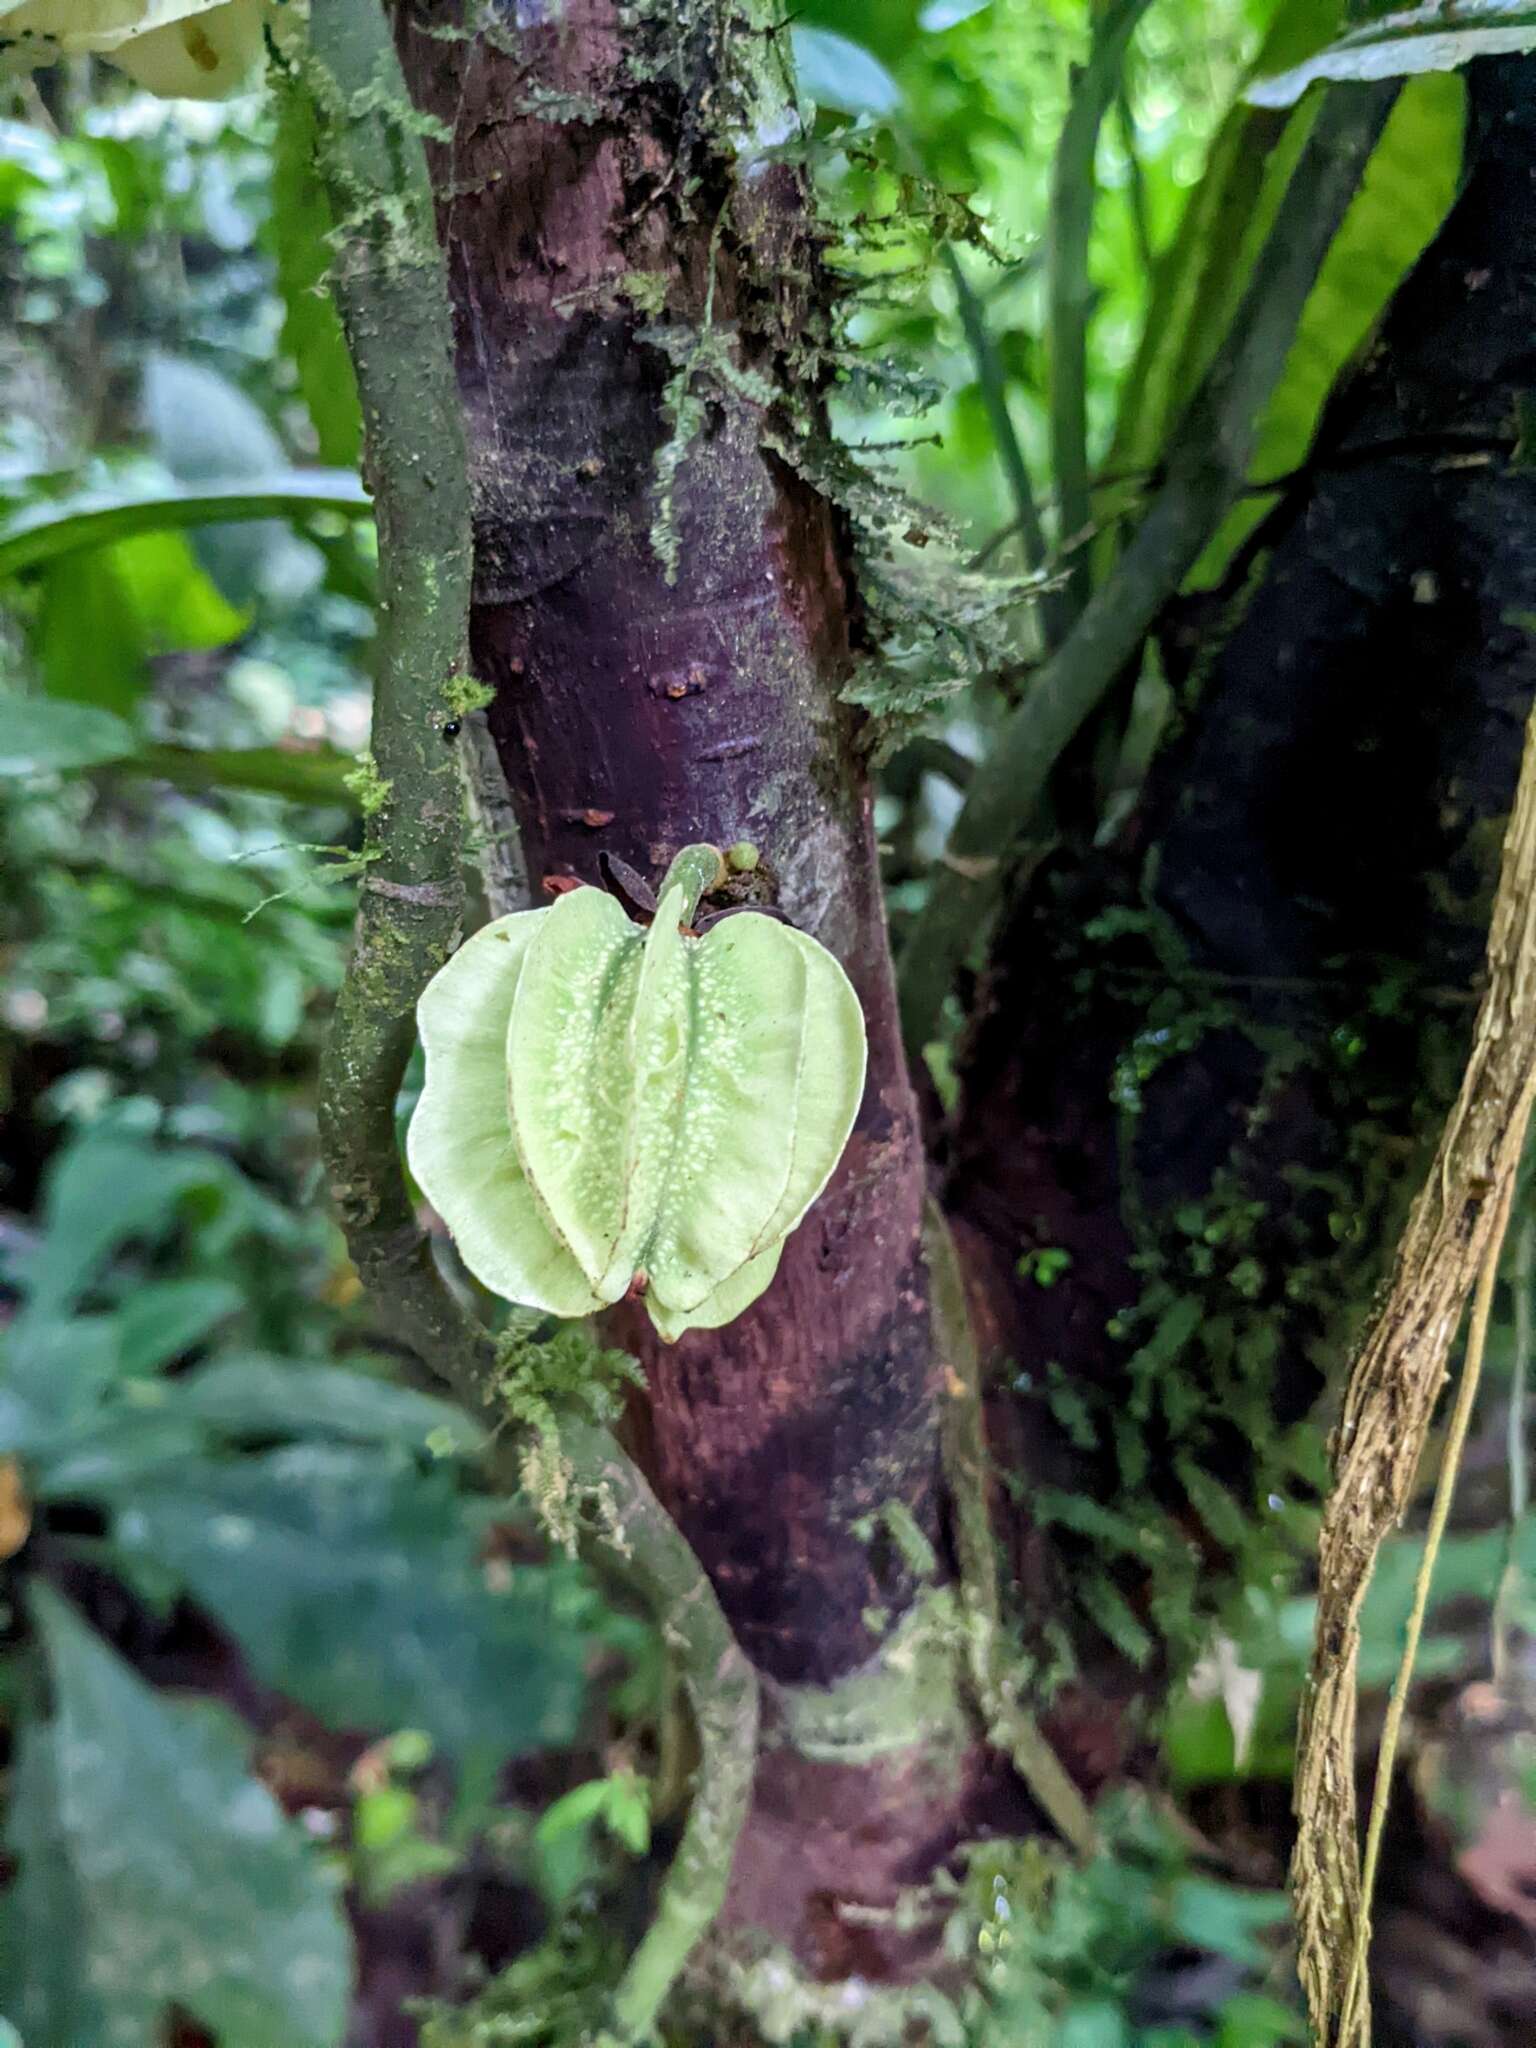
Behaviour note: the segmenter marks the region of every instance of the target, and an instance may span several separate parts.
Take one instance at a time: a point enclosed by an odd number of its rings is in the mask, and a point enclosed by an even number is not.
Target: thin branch
[[[1095,166],[1101,125],[1121,86],[1124,57],[1132,35],[1150,0],[1113,0],[1107,11],[1095,14],[1089,62],[1077,74],[1052,166],[1047,274],[1047,326],[1050,391],[1051,468],[1059,496],[1061,536],[1073,536],[1092,523],[1087,440],[1087,336],[1092,304],[1089,251],[1097,193]],[[1069,622],[1080,613],[1088,595],[1088,562],[1081,553],[1074,564],[1060,612]]]
[[[506,1429],[493,1340],[444,1286],[411,1205],[398,1158],[394,1107],[414,1038],[415,1000],[460,937],[463,794],[453,741],[466,666],[471,544],[467,458],[451,353],[451,317],[420,130],[378,0],[312,0],[309,78],[319,117],[322,168],[339,226],[334,286],[359,384],[379,534],[380,600],[372,749],[381,801],[369,814],[357,937],[321,1064],[321,1137],[333,1194],[362,1280],[421,1360],[491,1424]],[[674,1645],[698,1725],[703,1764],[687,1825],[647,1933],[613,1995],[613,2039],[645,2040],[690,1950],[719,1909],[750,1791],[757,1736],[757,1683],[691,1550],[613,1436],[580,1412],[559,1413],[560,1445],[581,1495],[602,1500],[609,1544],[621,1544],[625,1569]],[[516,1447],[501,1435],[499,1471],[508,1472]]]
[[[1106,583],[1095,592],[1066,642],[1041,670],[1024,700],[1007,719],[973,781],[901,962],[903,1020],[909,1051],[917,1054],[932,1035],[943,1000],[979,926],[999,901],[1006,859],[1063,751],[1139,650],[1146,634],[1195,563],[1244,483],[1258,421],[1279,377],[1303,307],[1396,96],[1397,82],[1333,89],[1324,101],[1255,266],[1223,351],[1196,392],[1170,452],[1165,481]]]
[[[1146,181],[1140,153],[1137,127],[1128,85],[1122,73],[1116,98],[1116,115],[1120,141],[1127,167],[1127,194],[1133,232],[1142,268],[1150,282],[1157,259],[1151,230]]]
[[[1408,1504],[1461,1314],[1477,1275],[1487,1274],[1517,1171],[1536,1084],[1536,719],[1527,728],[1520,779],[1504,847],[1488,942],[1488,978],[1464,1075],[1429,1174],[1415,1201],[1394,1259],[1392,1278],[1352,1367],[1334,1447],[1335,1481],[1325,1509],[1319,1544],[1319,1599],[1310,1682],[1304,1693],[1294,1794],[1298,1832],[1292,1867],[1300,1969],[1319,2048],[1362,2048],[1369,2016],[1349,2009],[1352,1962],[1368,1926],[1355,1831],[1356,1684],[1361,1612],[1381,1545]]]
[[[1010,530],[1019,536],[1029,570],[1040,571],[1047,561],[1048,546],[1026,460],[1008,407],[1006,374],[982,304],[952,244],[943,241],[939,253],[953,283],[962,327],[973,358],[979,389],[1014,506],[1014,518]]]

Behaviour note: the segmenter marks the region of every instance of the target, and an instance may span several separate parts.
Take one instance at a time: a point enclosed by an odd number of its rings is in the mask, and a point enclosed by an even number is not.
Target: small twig
[[[940,255],[954,287],[959,315],[976,371],[978,386],[1014,507],[1011,529],[1020,539],[1028,568],[1036,572],[1044,567],[1049,550],[1027,464],[1009,409],[1005,371],[979,296],[970,283],[957,253],[949,242],[940,244]]]
[[[1396,97],[1397,82],[1334,89],[1325,99],[1256,262],[1224,347],[1193,399],[1170,453],[1165,481],[1107,581],[1094,593],[1070,634],[1000,729],[951,832],[950,852],[964,860],[989,859],[992,866],[971,876],[952,866],[936,869],[902,961],[902,1012],[909,1053],[921,1055],[962,957],[1002,894],[1006,854],[1027,827],[1036,802],[1064,750],[1139,650],[1146,634],[1196,561],[1244,483],[1257,422],[1280,374],[1303,307]]]

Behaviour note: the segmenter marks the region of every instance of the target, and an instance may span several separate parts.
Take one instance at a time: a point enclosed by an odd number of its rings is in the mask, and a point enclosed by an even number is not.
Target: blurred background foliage
[[[409,1382],[389,1332],[372,1325],[324,1202],[314,1143],[315,1055],[350,930],[374,568],[349,367],[322,284],[328,255],[302,103],[259,92],[220,106],[151,100],[119,75],[77,60],[8,87],[0,130],[0,1081],[0,1277],[8,1303],[0,1393],[7,1849],[20,1871],[0,1912],[0,2008],[34,2048],[210,2038],[229,2048],[387,2048],[416,2039],[411,1994],[453,1995],[526,1949],[491,2041],[566,2039],[605,1944],[626,1939],[686,1797],[687,1740],[660,1646],[614,1592],[543,1549],[526,1514],[491,1496],[475,1431]],[[813,120],[807,147],[848,294],[830,401],[890,546],[869,552],[894,622],[865,699],[892,720],[878,807],[897,931],[914,910],[977,758],[1051,640],[1051,602],[1071,609],[1113,570],[1120,520],[1156,487],[1197,379],[1215,358],[1315,111],[1242,105],[1243,81],[1306,56],[1341,27],[1334,0],[1167,0],[1086,10],[1079,0],[804,0],[793,37]],[[1277,1935],[1279,1865],[1232,1788],[1282,1813],[1311,1615],[1301,1574],[1312,1525],[1302,1507],[1261,1547],[1219,1630],[1201,1628],[1155,1736],[1167,1797],[1127,1802],[1096,1865],[1066,1874],[1026,1850],[978,1851],[957,1897],[956,1937],[978,1986],[965,2038],[1097,2048],[1264,2048],[1304,2038]],[[1436,72],[1407,87],[1305,309],[1240,498],[1193,573],[1217,579],[1267,503],[1263,486],[1303,463],[1321,403],[1451,201],[1460,160],[1461,84]],[[1429,1674],[1453,1687],[1482,1668],[1494,1588],[1517,1620],[1535,1536],[1492,1484],[1442,1563]],[[1131,803],[1169,708],[1152,652],[1101,771],[1104,829]],[[1367,1615],[1368,1679],[1390,1671],[1417,1554],[1397,1542]],[[1082,445],[1052,412],[1061,350],[1081,351]],[[1105,113],[1085,147],[1068,118],[1086,66]],[[1447,1764],[1438,1791],[1454,1829],[1478,1791]],[[1076,293],[1053,286],[1052,248],[1082,233]],[[1503,1332],[1505,1381],[1524,1372],[1524,1320]]]

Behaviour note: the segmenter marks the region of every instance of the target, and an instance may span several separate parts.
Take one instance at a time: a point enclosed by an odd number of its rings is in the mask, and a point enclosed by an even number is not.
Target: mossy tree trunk
[[[758,1304],[728,1328],[660,1346],[639,1314],[614,1320],[645,1366],[650,1392],[634,1423],[642,1463],[711,1577],[736,1636],[765,1681],[765,1738],[751,1816],[737,1854],[725,1920],[768,1932],[816,1975],[891,1978],[929,1963],[934,1929],[902,1934],[842,1914],[844,1905],[888,1906],[974,1828],[996,1769],[955,1710],[866,1684],[924,1585],[913,1559],[941,1547],[940,1362],[931,1330],[921,1231],[926,1169],[897,1023],[860,719],[839,701],[859,629],[838,515],[782,454],[823,434],[816,349],[830,340],[833,292],[801,170],[774,149],[797,133],[779,35],[732,5],[571,0],[461,33],[453,12],[401,14],[402,56],[417,104],[453,135],[429,148],[452,295],[474,501],[473,670],[492,689],[489,815],[510,798],[533,898],[617,860],[651,883],[683,843],[752,841],[762,856],[752,882],[841,959],[860,994],[870,1034],[869,1087],[845,1160]]]

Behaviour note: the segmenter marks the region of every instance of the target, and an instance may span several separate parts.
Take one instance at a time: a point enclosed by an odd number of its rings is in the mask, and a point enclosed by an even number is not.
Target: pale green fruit
[[[0,0],[0,68],[24,70],[72,56],[98,55],[127,72],[139,84],[162,97],[223,98],[251,81],[263,57],[263,26],[268,14],[267,0]]]
[[[784,1241],[825,1186],[846,1144],[864,1087],[865,1045],[862,1011],[841,967],[817,942],[764,915],[744,910],[696,938],[683,929],[719,859],[714,849],[687,849],[669,872],[655,922],[643,932],[611,897],[588,887],[564,894],[548,909],[501,919],[473,937],[431,982],[418,1008],[427,1079],[407,1140],[412,1172],[453,1233],[466,1266],[497,1294],[571,1317],[619,1300],[639,1278],[652,1322],[669,1342],[690,1327],[715,1328],[739,1315],[771,1282]]]

